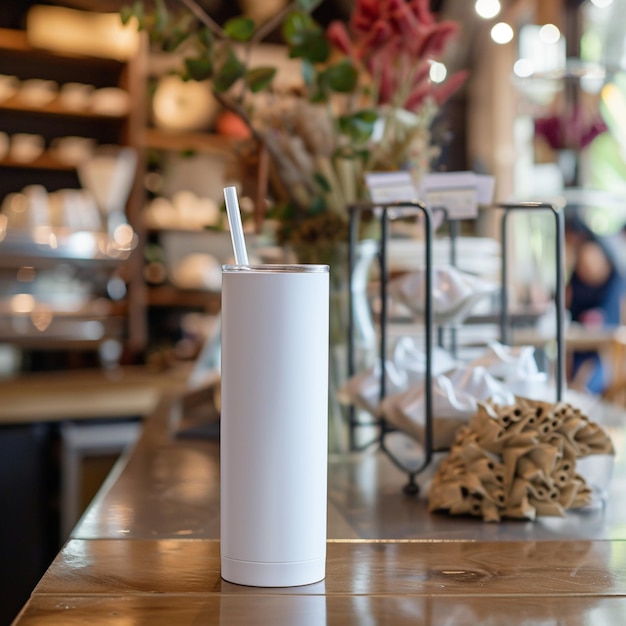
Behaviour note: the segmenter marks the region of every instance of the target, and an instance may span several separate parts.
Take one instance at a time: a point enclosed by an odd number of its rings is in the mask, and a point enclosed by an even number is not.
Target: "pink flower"
[[[437,22],[429,7],[429,0],[357,0],[348,27],[336,22],[332,23],[327,32],[330,43],[354,60],[358,59],[371,74],[378,87],[378,104],[392,103],[413,110],[417,109],[429,94],[440,104],[455,91],[465,79],[466,73],[455,74],[445,85],[433,86],[428,79],[429,61],[440,57],[451,39],[458,34],[458,25],[452,21]],[[408,93],[405,103],[397,103],[399,96]]]
[[[353,45],[345,25],[343,22],[337,21],[333,21],[329,26],[326,33],[330,43],[343,53],[351,57],[353,53]]]
[[[381,6],[384,6],[384,2],[380,2],[377,0],[357,0],[354,12],[352,14],[350,24],[353,30],[358,33],[365,34],[369,33],[372,27],[374,22],[383,17]]]
[[[421,106],[426,98],[432,92],[432,87],[429,82],[424,81],[412,90],[403,107],[410,111],[415,111]]]
[[[429,5],[430,5],[429,0],[413,0],[407,4],[411,9],[418,20],[420,22],[425,25],[429,25],[435,23],[434,15],[431,13]]]
[[[436,103],[440,105],[447,101],[456,90],[464,83],[467,78],[469,73],[465,70],[456,72],[446,80],[446,82],[434,88],[432,92],[433,97]]]
[[[583,110],[577,106],[573,111],[563,116],[553,115],[535,119],[535,134],[543,138],[553,150],[569,149],[581,149],[586,147],[600,134],[606,131],[607,127],[600,114],[596,114],[590,119],[583,119]]]
[[[393,34],[390,25],[382,20],[379,20],[374,23],[370,32],[362,40],[359,50],[361,58],[365,58],[372,50],[376,50],[387,45],[393,41]]]
[[[409,5],[403,0],[388,0],[387,9],[388,18],[395,33],[404,37],[413,37],[419,25],[418,21],[410,9]]]
[[[379,87],[379,100],[378,104],[386,104],[392,102],[394,94],[396,90],[396,83],[394,70],[388,57],[389,53],[381,52],[378,59],[375,59],[378,61]]]
[[[445,21],[431,26],[426,34],[420,43],[420,47],[416,51],[416,56],[424,56],[432,59],[440,57],[443,53],[448,43],[458,32],[459,28],[457,24],[450,21]]]
[[[431,83],[429,79],[430,64],[425,63],[416,76],[413,87],[403,107],[411,111],[416,111],[423,103],[426,97],[431,97],[438,106],[442,104],[464,83],[469,73],[465,70],[454,73],[445,83],[438,85]]]

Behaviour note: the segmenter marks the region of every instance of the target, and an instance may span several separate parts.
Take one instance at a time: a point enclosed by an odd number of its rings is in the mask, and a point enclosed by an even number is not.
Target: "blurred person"
[[[606,240],[592,231],[578,215],[567,215],[565,223],[565,250],[569,276],[566,291],[566,305],[571,315],[571,320],[591,329],[619,326],[621,321],[620,311],[622,299],[626,293],[624,277],[614,253],[614,248],[608,244]],[[608,387],[610,373],[603,364],[597,351],[573,352],[569,376],[570,380],[583,376],[586,389],[592,393],[600,394]]]

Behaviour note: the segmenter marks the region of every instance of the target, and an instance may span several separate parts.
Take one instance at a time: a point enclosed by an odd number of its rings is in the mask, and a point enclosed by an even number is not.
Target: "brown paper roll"
[[[590,420],[578,409],[566,403],[550,404],[516,397],[516,404],[508,407],[496,407],[490,403],[481,403],[467,425],[459,430],[449,455],[436,472],[429,497],[429,510],[446,510],[452,514],[469,514],[482,517],[486,521],[498,521],[504,517],[528,519],[534,520],[538,515],[563,515],[567,509],[585,506],[591,501],[592,493],[590,488],[576,472],[576,459],[591,453],[613,453],[612,442],[604,430]]]
[[[496,505],[490,502],[484,502],[482,509],[482,517],[485,522],[500,522],[501,518],[501,509]]]
[[[563,517],[565,516],[565,512],[562,506],[557,502],[547,502],[536,500],[532,498],[529,498],[530,505],[535,507],[537,515],[544,516],[556,516]]]
[[[515,505],[507,506],[504,511],[504,516],[509,518],[518,519],[527,519],[533,521],[536,519],[536,509],[529,503],[527,498],[524,498],[519,504]]]
[[[556,468],[557,460],[561,455],[559,447],[553,445],[542,443],[530,449],[527,456],[541,471],[541,472],[546,480]]]

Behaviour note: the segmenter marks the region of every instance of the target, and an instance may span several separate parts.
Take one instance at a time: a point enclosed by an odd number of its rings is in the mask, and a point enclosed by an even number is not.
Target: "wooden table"
[[[145,368],[136,366],[113,369],[109,371],[98,369],[45,372],[25,374],[15,378],[2,380],[0,384],[0,425],[10,425],[71,420],[84,420],[108,418],[125,418],[129,416],[144,416],[153,412],[164,392],[183,390],[190,367],[173,368],[165,372],[151,372]]]
[[[304,587],[280,589],[248,588],[227,583],[219,577],[219,450],[216,440],[175,438],[170,425],[171,400],[164,399],[145,425],[143,435],[134,450],[117,467],[15,621],[17,626],[95,624],[122,626],[138,624],[186,626],[200,624],[258,625],[359,624],[622,624],[626,618],[626,468],[623,453],[626,430],[620,414],[608,425],[619,451],[607,504],[585,512],[570,512],[566,518],[543,518],[537,522],[508,522],[497,525],[427,513],[425,500],[402,495],[403,477],[379,451],[331,457],[329,464],[329,496],[327,577],[323,582]]]

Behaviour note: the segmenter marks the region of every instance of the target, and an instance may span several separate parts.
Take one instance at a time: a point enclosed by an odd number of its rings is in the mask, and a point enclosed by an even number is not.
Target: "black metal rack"
[[[378,256],[380,275],[380,330],[379,353],[381,374],[380,389],[380,401],[386,397],[385,361],[387,348],[387,249],[389,214],[393,210],[393,218],[422,213],[425,219],[425,291],[424,314],[426,363],[424,386],[425,400],[423,460],[418,469],[408,469],[385,444],[385,436],[393,430],[382,417],[376,422],[363,423],[356,418],[355,406],[351,406],[349,412],[350,450],[364,449],[378,442],[381,448],[398,468],[407,474],[408,482],[404,487],[405,494],[416,494],[419,490],[415,477],[430,465],[434,453],[433,438],[432,371],[433,314],[432,297],[433,269],[432,265],[433,211],[443,211],[450,224],[450,264],[456,267],[456,240],[458,233],[458,224],[456,220],[450,220],[446,208],[440,207],[432,210],[420,201],[384,203],[364,203],[356,204],[349,207],[350,228],[349,233],[349,275],[350,279],[348,331],[348,377],[355,375],[353,296],[352,279],[360,218],[363,213],[379,214],[380,236]],[[541,202],[525,202],[521,203],[502,203],[495,206],[504,211],[501,224],[501,236],[502,244],[500,307],[500,341],[505,345],[508,341],[509,314],[508,309],[508,232],[507,228],[510,214],[517,211],[551,211],[555,218],[556,230],[555,255],[556,277],[555,296],[557,353],[555,378],[556,382],[556,401],[562,401],[565,385],[564,317],[565,313],[564,252],[564,215],[557,205]],[[360,447],[356,445],[356,428],[373,425],[380,426],[380,433],[375,439]],[[456,351],[456,338],[453,333],[453,350]],[[441,327],[439,330],[439,343],[442,343]]]
[[[379,252],[378,256],[380,273],[380,331],[379,354],[381,368],[380,401],[386,396],[385,360],[387,347],[387,299],[386,294],[388,277],[387,268],[387,245],[390,211],[394,211],[394,218],[398,215],[423,214],[425,221],[425,293],[424,314],[426,363],[424,385],[425,400],[424,457],[420,466],[416,469],[407,469],[386,445],[385,435],[392,430],[383,418],[379,418],[380,433],[377,439],[381,448],[398,468],[406,473],[409,481],[404,490],[408,493],[417,493],[419,489],[415,481],[416,476],[431,463],[433,451],[432,399],[432,346],[433,324],[432,297],[432,250],[433,228],[432,212],[424,203],[416,201],[407,201],[382,204],[363,203],[349,206],[350,227],[349,232],[349,267],[350,287],[349,291],[348,356],[348,377],[353,376],[355,372],[354,357],[354,333],[352,277],[355,259],[355,250],[358,238],[358,228],[361,214],[365,212],[372,213],[379,212],[380,228]],[[364,425],[356,420],[354,406],[349,411],[350,446],[352,450],[356,449],[354,436],[356,428]],[[371,445],[374,441],[363,447]]]
[[[556,344],[557,348],[555,377],[557,402],[562,401],[566,383],[565,364],[564,327],[565,315],[565,280],[564,257],[564,218],[563,211],[555,204],[540,202],[525,202],[521,203],[503,203],[496,205],[504,211],[501,224],[502,257],[501,266],[500,317],[500,340],[503,344],[507,344],[509,339],[508,330],[509,325],[508,304],[508,280],[507,245],[508,233],[507,229],[509,217],[514,211],[551,211],[554,217],[556,229],[555,236],[555,256],[556,278],[554,299],[556,315]]]

